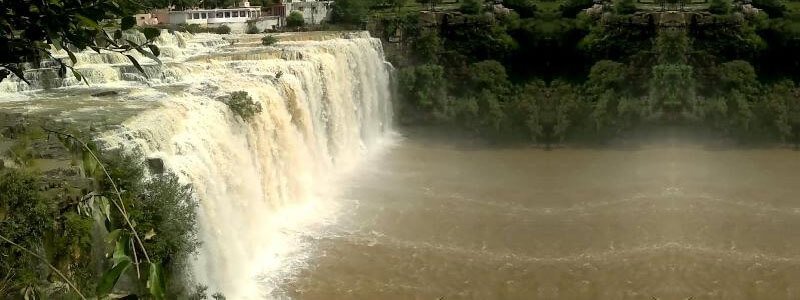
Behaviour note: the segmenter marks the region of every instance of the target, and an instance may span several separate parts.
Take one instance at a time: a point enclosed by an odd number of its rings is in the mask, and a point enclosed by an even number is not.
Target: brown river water
[[[301,273],[282,287],[294,299],[800,299],[800,152],[784,149],[746,149],[664,141],[636,147],[591,148],[546,150],[526,147],[497,147],[444,142],[428,138],[407,137],[378,160],[371,162],[353,180],[343,197],[342,215],[314,244],[312,257]]]

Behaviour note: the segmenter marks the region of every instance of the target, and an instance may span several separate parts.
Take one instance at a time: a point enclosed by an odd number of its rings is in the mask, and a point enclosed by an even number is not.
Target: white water
[[[110,144],[139,149],[147,156],[162,158],[168,168],[192,184],[200,205],[198,214],[202,246],[192,268],[197,283],[208,285],[210,293],[221,292],[229,299],[259,299],[270,296],[281,297],[273,290],[277,282],[302,261],[302,235],[331,216],[336,206],[330,201],[338,190],[333,183],[380,146],[390,130],[391,112],[388,65],[384,61],[380,42],[363,32],[342,38],[319,38],[315,41],[282,42],[276,47],[258,46],[259,37],[229,36],[225,39],[240,39],[233,45],[216,34],[166,36],[159,39],[165,65],[145,66],[151,79],[145,80],[120,57],[113,54],[80,54],[77,66],[93,85],[92,89],[125,88],[132,92],[118,97],[122,102],[134,97],[158,102],[157,108],[147,110],[126,121],[122,129],[109,133],[106,139]],[[250,123],[244,122],[217,99],[235,91],[245,91],[265,109]],[[36,95],[17,82],[6,80],[0,86],[0,92]],[[34,87],[66,87],[80,85],[73,77],[54,83],[35,80]]]

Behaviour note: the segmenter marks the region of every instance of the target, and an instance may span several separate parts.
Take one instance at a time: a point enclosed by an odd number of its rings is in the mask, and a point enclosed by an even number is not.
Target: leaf
[[[133,27],[136,23],[135,18],[132,16],[127,16],[121,19],[121,29],[123,30],[127,30]]]
[[[4,66],[6,69],[10,71],[17,77],[21,80],[25,82],[26,84],[31,85],[31,84],[24,76],[24,75],[23,71],[18,68],[10,66]]]
[[[92,155],[87,151],[83,151],[82,154],[82,164],[86,177],[94,177],[95,172],[97,169],[98,165],[96,161]]]
[[[115,229],[108,233],[105,238],[106,242],[110,244],[118,239],[121,233],[121,229]]]
[[[120,261],[114,265],[114,267],[107,271],[102,277],[96,288],[96,294],[101,298],[107,296],[111,292],[118,281],[120,277],[124,272],[131,265],[131,261],[128,257],[128,259]]]
[[[77,71],[73,69],[72,68],[72,73],[75,78],[79,81],[82,81],[83,79],[82,75]]]
[[[121,234],[115,242],[115,247],[114,251],[112,255],[112,260],[115,265],[121,261],[126,259],[130,259],[128,253],[128,241],[127,236]]]
[[[142,67],[136,59],[130,55],[125,55],[132,63],[137,70],[139,70],[145,77],[149,79],[149,76],[147,75]]]
[[[100,27],[97,23],[97,22],[85,16],[78,14],[75,15],[75,16],[80,22],[82,24],[85,26],[95,28],[100,29]]]
[[[163,277],[161,268],[158,264],[150,262],[150,267],[149,274],[147,282],[147,286],[150,292],[154,299],[164,299],[165,282]]]
[[[73,66],[77,63],[77,59],[74,53],[71,51],[65,48],[65,50],[67,53]],[[74,73],[74,70],[73,71]]]
[[[106,219],[110,222],[111,213],[110,210],[110,203],[109,199],[103,196],[99,196],[98,195],[97,200],[98,198],[97,205],[101,212],[105,215]]]
[[[151,50],[152,54],[156,56],[156,57],[160,56],[160,49],[155,45],[147,45],[147,47]]]
[[[156,61],[159,65],[163,63],[158,59],[158,57],[152,53],[146,51],[140,46],[136,45],[135,48],[137,51],[138,52],[144,56],[149,58],[154,61]]]

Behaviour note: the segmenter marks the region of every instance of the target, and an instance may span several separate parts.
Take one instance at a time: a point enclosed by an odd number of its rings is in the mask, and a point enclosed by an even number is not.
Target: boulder
[[[97,97],[103,97],[114,96],[119,95],[119,92],[115,91],[102,91],[104,92],[95,93],[90,96]]]
[[[165,168],[163,160],[159,158],[148,158],[147,160],[147,164],[149,169],[151,173],[156,174],[162,174],[165,172]]]

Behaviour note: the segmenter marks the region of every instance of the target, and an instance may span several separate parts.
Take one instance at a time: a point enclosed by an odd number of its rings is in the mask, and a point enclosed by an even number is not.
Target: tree
[[[633,0],[615,0],[613,4],[614,9],[616,13],[621,14],[631,14],[635,12],[637,10],[635,5],[635,1]]]
[[[708,11],[715,14],[726,14],[730,12],[732,5],[730,0],[710,0]]]
[[[464,0],[461,5],[460,7],[460,11],[466,14],[476,14],[480,13],[482,8],[481,5],[482,3],[478,0]]]
[[[408,0],[388,0],[389,4],[394,8],[396,13],[399,13],[401,8],[406,5],[407,1]]]
[[[436,30],[427,29],[422,31],[418,36],[414,38],[412,46],[413,53],[419,62],[424,63],[436,63],[438,56],[442,49],[442,42]]]
[[[367,3],[363,0],[338,0],[333,2],[331,17],[333,22],[347,24],[359,24],[366,19],[368,11]]]
[[[132,28],[135,24],[133,16],[142,6],[125,2],[123,6],[115,0],[102,0],[90,1],[72,0],[50,1],[18,0],[3,2],[3,11],[0,41],[0,82],[11,74],[25,81],[24,63],[32,63],[35,68],[44,58],[57,62],[59,76],[65,76],[69,69],[78,80],[83,78],[73,67],[77,60],[73,50],[91,49],[97,52],[108,51],[123,53],[134,50],[154,59],[159,55],[159,49],[151,43],[160,33],[159,29],[144,30],[148,42],[141,45],[129,40],[122,40],[122,31]],[[108,27],[101,26],[100,23],[117,18],[122,20],[119,28],[115,31]],[[51,52],[64,49],[69,57],[69,62],[53,56]],[[138,62],[131,55],[127,56],[138,69],[144,73]]]
[[[304,19],[302,13],[298,11],[292,11],[286,19],[287,25],[289,27],[300,27],[304,25]]]

